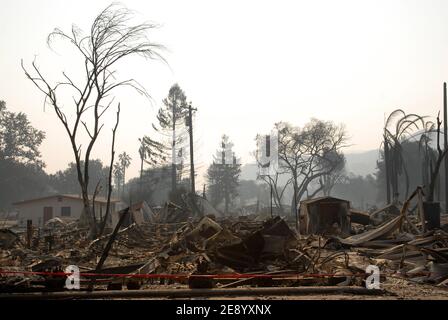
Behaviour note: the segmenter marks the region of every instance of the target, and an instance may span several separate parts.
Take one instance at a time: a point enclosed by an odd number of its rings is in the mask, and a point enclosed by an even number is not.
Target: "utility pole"
[[[190,149],[190,176],[191,188],[191,192],[194,196],[195,192],[195,179],[194,162],[194,158],[193,137],[193,126],[192,115],[192,111],[197,111],[197,109],[193,108],[192,109],[191,102],[190,101],[188,109],[189,111],[188,123],[189,129]]]
[[[265,146],[266,146],[265,151],[266,154],[266,158],[270,159],[271,154],[270,135],[266,135]],[[273,216],[273,202],[272,200],[273,196],[273,184],[271,180],[270,181],[270,211],[271,219]],[[269,171],[268,175],[270,180],[270,176],[271,170],[270,171],[271,161],[269,161]]]
[[[447,115],[447,86],[446,82],[444,82],[443,89],[443,97],[444,117],[444,150],[447,150],[448,146],[447,135],[447,126],[448,128],[447,122],[448,124]],[[445,212],[447,211],[448,207],[448,158],[446,155],[445,158],[445,208]]]
[[[272,181],[270,184],[270,213],[272,219],[273,216],[273,190]]]

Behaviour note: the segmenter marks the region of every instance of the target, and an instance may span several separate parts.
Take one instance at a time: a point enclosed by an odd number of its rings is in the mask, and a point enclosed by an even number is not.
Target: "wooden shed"
[[[327,196],[301,201],[299,209],[299,228],[300,234],[350,234],[350,201]]]

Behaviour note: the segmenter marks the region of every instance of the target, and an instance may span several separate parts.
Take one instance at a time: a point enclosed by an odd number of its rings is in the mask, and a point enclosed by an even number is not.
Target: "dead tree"
[[[288,178],[286,182],[282,185],[280,185],[279,178],[288,174],[288,171],[281,167],[276,168],[276,170],[270,170],[274,172],[263,172],[271,166],[271,162],[265,163],[262,162],[262,159],[260,159],[259,150],[258,150],[252,154],[256,161],[259,171],[257,175],[257,180],[261,180],[265,182],[269,187],[271,191],[271,196],[278,211],[282,215],[284,215],[283,201],[282,200],[286,190],[292,182],[292,178]],[[260,141],[261,135],[256,135],[256,141]]]
[[[26,75],[45,96],[44,102],[50,105],[54,110],[59,120],[63,125],[68,136],[75,159],[84,208],[91,228],[91,237],[96,236],[96,227],[92,214],[88,192],[89,178],[89,161],[92,150],[104,125],[101,120],[113,101],[112,94],[117,87],[129,86],[149,98],[147,91],[133,79],[118,81],[115,67],[121,61],[128,56],[140,56],[151,59],[156,58],[163,59],[158,52],[162,47],[149,41],[146,33],[156,27],[154,24],[145,23],[129,25],[133,14],[127,9],[114,5],[110,5],[96,17],[91,27],[89,34],[84,35],[78,27],[73,26],[71,32],[67,33],[59,29],[55,29],[48,37],[48,44],[52,46],[52,41],[56,38],[68,41],[80,55],[84,62],[84,80],[77,82],[64,72],[61,73],[64,79],[52,85],[43,74],[35,62],[32,63],[32,71],[28,71],[22,62],[22,67]],[[71,115],[67,114],[68,104],[67,100],[63,105],[59,99],[63,95],[59,92],[64,89],[69,89],[73,94],[72,106],[74,111]],[[87,147],[83,155],[79,138],[80,127],[84,128],[87,134]],[[82,156],[85,160],[82,168]]]
[[[427,198],[426,198],[428,202],[433,202],[434,200],[434,192],[441,164],[448,150],[448,149],[442,150],[440,146],[440,129],[442,122],[439,117],[438,113],[437,120],[437,158],[434,164],[432,160],[430,163],[430,185],[429,185]]]
[[[345,174],[344,172],[346,160],[344,155],[336,152],[327,152],[325,157],[322,162],[322,170],[331,169],[326,173],[320,177],[317,189],[311,194],[309,198],[313,198],[315,196],[320,192],[322,192],[324,196],[330,196],[333,189],[335,185],[342,182],[345,178]]]
[[[101,237],[103,233],[110,214],[110,207],[111,197],[113,189],[112,184],[112,179],[113,167],[115,155],[115,141],[116,131],[118,127],[119,123],[120,108],[120,104],[119,103],[116,118],[116,123],[112,131],[111,157],[109,169],[108,184],[108,190],[107,199],[106,210],[105,215],[103,221],[101,221],[101,224],[99,233],[98,237]]]
[[[326,122],[314,119],[303,128],[295,127],[283,122],[275,124],[278,130],[279,139],[278,142],[278,153],[280,165],[289,172],[292,178],[293,193],[292,206],[293,214],[297,216],[298,203],[303,196],[308,191],[309,185],[321,177],[329,174],[339,167],[343,157],[341,152],[347,138],[344,127],[335,125],[331,122]]]
[[[283,173],[277,172],[273,175],[258,175],[257,178],[262,180],[269,186],[272,191],[272,197],[273,201],[278,210],[280,215],[285,215],[283,204],[283,199],[285,192],[288,187],[292,182],[291,178],[286,181],[283,186],[279,184],[279,178]]]
[[[407,198],[409,193],[410,183],[408,170],[406,166],[403,148],[403,143],[410,139],[414,138],[413,130],[418,131],[425,127],[425,122],[424,117],[414,114],[406,114],[402,109],[396,109],[388,117],[385,124],[383,136],[384,158],[384,162],[386,177],[387,202],[390,203],[390,192],[392,192],[392,202],[397,203],[399,199],[399,188],[400,176],[404,176],[405,180],[405,198]]]

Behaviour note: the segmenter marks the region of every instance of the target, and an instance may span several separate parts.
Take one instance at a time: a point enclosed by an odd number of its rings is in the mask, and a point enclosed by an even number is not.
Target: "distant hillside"
[[[369,174],[373,174],[376,170],[376,162],[378,158],[379,152],[378,150],[371,150],[363,152],[346,153],[346,168],[347,172],[352,173],[356,175],[360,175],[364,176]],[[258,168],[254,163],[250,163],[242,166],[240,180],[255,180],[257,176]]]

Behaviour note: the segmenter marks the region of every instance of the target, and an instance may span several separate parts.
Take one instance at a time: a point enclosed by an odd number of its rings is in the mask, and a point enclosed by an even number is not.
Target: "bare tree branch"
[[[77,83],[65,72],[61,72],[64,79],[52,86],[44,77],[33,60],[32,67],[32,74],[21,64],[27,78],[45,95],[44,104],[48,103],[52,106],[59,120],[64,126],[70,141],[76,162],[79,183],[81,187],[85,211],[91,224],[91,237],[96,235],[96,226],[92,212],[88,193],[89,177],[89,162],[91,153],[104,125],[100,121],[114,100],[108,97],[118,87],[128,86],[134,89],[139,93],[149,97],[146,89],[133,79],[121,81],[116,79],[116,71],[112,68],[125,58],[132,56],[140,56],[151,59],[158,59],[165,61],[158,51],[164,48],[160,45],[152,42],[147,38],[147,34],[157,26],[149,23],[132,24],[133,15],[131,11],[118,5],[112,4],[104,9],[93,21],[89,34],[85,35],[76,25],[72,25],[70,32],[65,32],[57,28],[48,36],[47,41],[49,47],[53,50],[54,40],[59,39],[69,42],[81,56],[84,65],[83,70],[85,74],[84,80]],[[75,111],[73,117],[67,117],[62,109],[62,105],[57,99],[57,93],[61,87],[71,88],[76,93],[72,96]],[[82,168],[81,151],[81,145],[77,143],[79,124],[84,127],[89,138],[84,156],[84,165]],[[69,124],[68,119],[74,119],[73,124]],[[92,113],[86,113],[92,108]],[[118,116],[116,126],[118,125]]]

